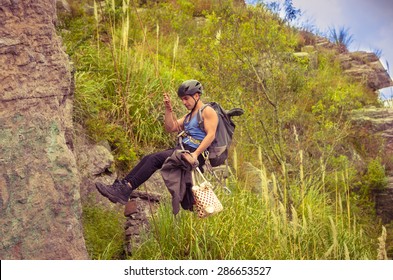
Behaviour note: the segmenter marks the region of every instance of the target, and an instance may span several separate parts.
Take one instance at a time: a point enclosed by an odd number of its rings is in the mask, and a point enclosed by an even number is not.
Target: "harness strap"
[[[198,145],[203,141],[194,138],[190,136],[185,132],[187,131],[181,131],[177,136],[179,144],[182,149],[184,149],[183,142],[183,138],[188,138],[184,142],[185,143],[191,142]],[[209,152],[208,150],[204,150],[206,151],[202,152],[202,155],[205,161],[205,165],[208,170],[212,172],[212,168],[209,157]]]
[[[199,144],[203,141],[194,138],[188,134],[186,134],[188,133],[184,131],[181,136],[184,138],[185,138],[184,143],[186,143],[190,142],[197,145],[201,145]]]

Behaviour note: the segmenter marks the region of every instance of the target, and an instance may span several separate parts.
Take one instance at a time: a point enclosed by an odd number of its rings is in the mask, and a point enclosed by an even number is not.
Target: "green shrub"
[[[364,184],[368,192],[371,191],[379,191],[385,188],[387,184],[387,179],[384,166],[381,163],[381,158],[377,158],[370,161],[367,168],[367,171],[363,178]]]
[[[107,260],[112,259],[123,259],[124,234],[123,221],[124,217],[119,213],[114,210],[110,210],[98,205],[87,204],[89,205],[84,205],[82,218],[84,230],[84,236],[88,253],[91,259],[103,259]]]

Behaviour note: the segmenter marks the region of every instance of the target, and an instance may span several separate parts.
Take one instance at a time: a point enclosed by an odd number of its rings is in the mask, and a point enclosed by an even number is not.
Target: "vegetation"
[[[353,42],[353,37],[354,36],[349,33],[349,28],[343,27],[343,26],[338,28],[334,27],[330,27],[328,33],[329,39],[344,51],[347,51],[349,47]]]
[[[110,209],[106,209],[102,206],[93,205],[91,202],[90,204],[85,204],[83,208],[83,217],[84,235],[86,242],[86,246],[89,256],[93,259],[101,259],[105,260],[112,259],[119,259],[123,258],[123,245],[124,235],[122,214]]]
[[[178,117],[186,112],[176,97],[176,88],[184,79],[200,79],[206,90],[205,99],[218,100],[224,108],[241,107],[247,112],[237,122],[236,139],[232,168],[235,174],[231,181],[235,190],[232,196],[221,195],[226,210],[216,217],[198,221],[192,213],[182,213],[174,219],[167,205],[160,207],[155,231],[146,234],[145,242],[133,258],[166,259],[372,259],[377,257],[379,226],[363,200],[368,198],[357,193],[381,186],[382,166],[370,164],[368,171],[357,167],[350,138],[352,131],[347,116],[350,111],[371,104],[378,105],[377,97],[362,85],[352,83],[343,75],[333,52],[327,51],[299,58],[292,53],[302,49],[305,40],[302,33],[286,24],[301,12],[292,7],[292,1],[286,1],[287,20],[281,20],[262,4],[245,7],[236,5],[231,0],[211,1],[148,1],[143,7],[133,0],[108,0],[104,1],[85,1],[93,7],[91,14],[74,8],[75,13],[63,17],[60,31],[75,67],[76,88],[74,121],[83,125],[94,140],[108,140],[116,157],[117,169],[127,170],[140,155],[173,144],[173,137],[165,134],[162,127],[163,114],[162,93],[169,91]],[[263,180],[258,186],[250,183],[250,172],[243,167],[246,163],[257,167],[258,173]],[[97,242],[89,235],[85,235],[89,245]],[[91,253],[92,258],[102,258],[101,254]],[[377,156],[371,154],[369,161]]]
[[[280,200],[280,191],[275,173],[268,176],[266,169],[262,166],[256,169],[261,180],[252,193],[249,185],[235,181],[239,185],[232,185],[233,191],[231,195],[225,193],[219,187],[217,191],[225,210],[218,215],[204,219],[196,219],[196,213],[182,212],[175,218],[171,213],[171,205],[165,204],[158,210],[157,217],[152,221],[153,229],[147,236],[146,242],[135,251],[132,259],[244,259],[369,259],[375,258],[376,251],[372,239],[364,232],[364,227],[359,225],[356,216],[351,211],[352,207],[346,178],[337,175],[335,184],[344,188],[337,188],[333,194],[328,192],[323,183],[316,184],[309,187],[306,194],[299,185],[292,185],[289,189],[294,202],[289,211]],[[331,195],[337,198],[336,203],[330,203]]]
[[[387,179],[385,173],[385,169],[383,165],[381,163],[381,158],[376,158],[378,159],[374,159],[369,162],[366,174],[364,176],[363,180],[365,184],[369,189],[371,191],[379,191],[386,187],[387,183]]]

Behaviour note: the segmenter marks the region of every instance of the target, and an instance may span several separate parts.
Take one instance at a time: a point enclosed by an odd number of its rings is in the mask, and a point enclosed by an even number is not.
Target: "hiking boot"
[[[116,179],[114,183],[110,186],[97,182],[96,187],[100,194],[108,198],[111,202],[116,203],[120,203],[124,205],[128,202],[130,196],[133,190],[130,183],[125,180],[118,180]]]

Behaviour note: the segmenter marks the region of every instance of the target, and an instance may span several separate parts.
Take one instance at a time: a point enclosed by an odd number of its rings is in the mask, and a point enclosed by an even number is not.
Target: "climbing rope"
[[[164,259],[165,258],[162,247],[161,237],[159,233],[158,228],[157,222],[154,214],[153,211],[149,194],[145,183],[144,185],[145,190],[148,200],[150,214],[152,218],[157,242],[158,242],[162,259]],[[137,9],[135,2],[135,0],[130,0],[132,1],[132,5],[134,10],[144,37],[144,41],[145,41],[149,52],[153,53],[153,51],[149,43],[144,25]],[[164,101],[166,97],[165,95],[167,94],[161,77],[159,71],[158,65],[158,61],[154,60],[153,64],[155,69],[156,75],[159,81],[161,87],[164,93]],[[179,132],[181,130],[176,118],[171,109],[171,114],[173,121],[176,126],[176,128]],[[169,100],[169,96],[168,94],[168,98]]]
[[[151,47],[147,38],[146,29],[145,31],[144,25],[137,9],[135,2],[135,0],[132,0],[133,8],[137,17],[140,27],[143,33],[144,39],[146,43],[149,52],[153,53],[153,51]],[[153,64],[156,72],[156,75],[159,81],[161,87],[164,93],[164,99],[166,94],[167,94],[161,77],[159,71],[158,65],[158,61],[154,60]],[[179,133],[181,130],[180,126],[172,110],[171,111],[172,119],[176,127],[176,129]],[[169,99],[169,94],[168,97]]]

